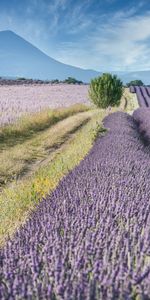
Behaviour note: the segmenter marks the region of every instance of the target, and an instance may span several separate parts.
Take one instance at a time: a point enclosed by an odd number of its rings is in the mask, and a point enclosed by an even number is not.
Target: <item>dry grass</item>
[[[89,110],[89,107],[84,105],[85,104],[77,104],[71,106],[67,108],[63,108],[51,110],[45,110],[41,112],[32,114],[30,115],[23,115],[25,116],[19,119],[16,123],[2,127],[0,127],[0,149],[4,149],[9,146],[10,147],[23,142],[28,139],[31,139],[35,134],[48,128],[55,124],[61,120],[65,119],[66,117],[71,116],[77,113],[82,112]]]
[[[92,111],[86,111],[88,112],[83,112],[76,114],[78,115],[71,116],[61,121],[49,128],[41,132],[41,131],[32,137],[32,139],[26,140],[20,144],[16,144],[15,146],[10,148],[6,146],[5,150],[0,152],[0,183],[1,187],[11,181],[21,178],[29,172],[29,170],[31,174],[32,169],[37,162],[39,163],[48,157],[50,159],[53,152],[70,137],[68,135],[75,131],[92,116]]]
[[[124,91],[124,93],[122,99],[120,108],[124,111],[129,112],[127,113],[132,114],[134,110],[135,110],[139,107],[138,102],[136,95],[137,94],[134,94],[130,93],[129,88],[125,88]]]
[[[52,160],[45,165],[38,168],[33,176],[19,182],[15,182],[9,187],[4,189],[0,196],[1,217],[0,224],[0,241],[1,245],[3,244],[8,235],[12,235],[19,226],[25,221],[28,216],[29,212],[34,209],[40,199],[55,188],[61,178],[65,175],[79,163],[85,156],[92,146],[95,133],[98,127],[97,124],[102,121],[103,118],[107,113],[104,111],[95,110],[90,112],[90,119],[86,124],[73,134],[72,134],[70,139],[59,149],[54,152]]]

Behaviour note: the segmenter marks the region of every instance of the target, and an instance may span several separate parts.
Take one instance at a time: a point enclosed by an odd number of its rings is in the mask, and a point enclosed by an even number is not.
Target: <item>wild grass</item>
[[[85,156],[91,148],[93,143],[93,139],[97,130],[98,126],[98,122],[102,124],[102,120],[107,113],[106,111],[94,110],[91,113],[90,120],[74,134],[71,137],[65,144],[62,148],[54,152],[52,160],[48,161],[42,166],[38,168],[34,175],[30,176],[25,180],[16,182],[14,182],[11,186],[4,189],[0,196],[0,205],[1,209],[0,220],[0,244],[2,245],[7,237],[12,235],[19,226],[25,221],[29,214],[35,207],[39,201],[54,189],[62,178],[64,176],[78,164]]]
[[[127,113],[132,114],[134,110],[136,110],[139,106],[138,101],[136,95],[137,94],[131,94],[129,90],[129,88],[125,88],[124,91],[122,98],[121,104],[124,111],[129,112]]]
[[[30,139],[24,140],[21,144],[17,144],[12,147],[5,146],[5,150],[0,151],[0,184],[1,188],[9,182],[14,180],[18,180],[18,179],[28,175],[28,173],[32,173],[32,168],[34,171],[35,166],[39,165],[40,162],[45,160],[46,158],[50,159],[54,151],[60,147],[69,137],[69,135],[75,131],[87,121],[91,118],[92,111],[88,111],[86,112],[82,112],[75,115],[69,117],[59,122],[47,129],[39,132]]]
[[[27,114],[20,118],[17,122],[13,124],[0,127],[0,149],[2,149],[9,146],[13,146],[26,140],[32,138],[35,133],[36,135],[36,133],[44,130],[55,124],[59,121],[64,119],[69,116],[71,116],[79,112],[81,112],[89,110],[89,107],[83,104],[77,104],[71,106],[67,108],[62,108],[51,110],[45,110],[38,113],[31,114],[31,115]]]

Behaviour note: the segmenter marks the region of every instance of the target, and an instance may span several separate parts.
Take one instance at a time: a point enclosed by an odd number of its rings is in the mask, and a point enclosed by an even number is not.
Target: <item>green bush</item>
[[[128,83],[127,84],[128,87],[133,86],[143,86],[144,85],[142,81],[140,80],[133,80]]]
[[[66,83],[71,84],[82,84],[83,82],[76,79],[72,77],[69,77],[63,81]]]
[[[58,79],[55,79],[51,80],[52,85],[53,84],[55,84],[59,83],[59,80]]]
[[[18,77],[17,80],[26,80],[26,78],[22,77]]]
[[[123,91],[123,85],[121,81],[116,75],[112,75],[108,73],[104,73],[102,76],[91,80],[89,91],[89,96],[91,100],[97,107],[101,108],[105,108],[109,106],[118,106],[120,103],[121,98]]]

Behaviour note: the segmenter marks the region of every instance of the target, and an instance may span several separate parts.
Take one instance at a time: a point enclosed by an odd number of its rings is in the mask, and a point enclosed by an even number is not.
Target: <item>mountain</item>
[[[54,59],[48,56],[41,51],[30,43],[25,40],[21,37],[11,31],[0,31],[0,76],[23,77],[37,79],[50,79],[48,80],[55,79],[63,80],[69,77],[73,77],[84,82],[89,82],[91,78],[95,77],[102,74],[92,70],[86,70],[61,63]]]
[[[133,80],[139,79],[137,80],[142,80],[143,83],[147,85],[150,85],[150,70],[146,70],[148,71],[142,71],[128,72],[123,74],[119,74],[118,72],[118,75],[122,80],[124,83],[127,83]]]
[[[98,76],[103,73],[92,70],[86,70],[76,67],[71,66],[60,62],[50,57],[28,42],[18,35],[11,31],[0,31],[0,76],[12,77],[22,77],[36,79],[48,80],[55,79],[63,80],[69,77],[73,77],[84,82],[89,82],[93,78]],[[124,83],[130,82],[132,80],[136,79],[140,79],[146,84],[150,84],[150,71],[139,71],[135,72],[112,72],[113,74],[117,74]]]

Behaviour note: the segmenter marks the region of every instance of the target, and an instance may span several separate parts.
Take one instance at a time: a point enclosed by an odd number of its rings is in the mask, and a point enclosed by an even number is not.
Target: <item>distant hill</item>
[[[69,77],[73,77],[84,82],[89,82],[91,78],[98,76],[100,73],[90,70],[86,70],[68,65],[59,62],[48,56],[41,51],[30,43],[25,40],[13,32],[11,31],[0,31],[0,76],[21,77],[40,79],[44,80],[49,79],[56,79],[63,80]]]
[[[28,42],[18,35],[11,31],[0,31],[0,76],[4,76],[12,78],[21,77],[30,78],[35,79],[48,80],[56,79],[63,80],[69,77],[73,77],[84,82],[89,82],[93,78],[98,76],[103,73],[92,70],[84,70],[84,69],[64,64],[50,57]],[[115,72],[114,70],[113,74],[117,74],[121,78],[124,83],[130,82],[132,80],[136,79],[140,79],[146,84],[150,84],[150,71],[124,72]]]
[[[118,77],[119,75],[120,77],[124,83],[127,83],[133,80],[140,79],[138,80],[142,80],[143,83],[149,85],[150,85],[150,70],[146,70],[148,71],[138,71],[132,72],[121,74],[120,73],[120,76],[118,72]]]

